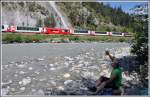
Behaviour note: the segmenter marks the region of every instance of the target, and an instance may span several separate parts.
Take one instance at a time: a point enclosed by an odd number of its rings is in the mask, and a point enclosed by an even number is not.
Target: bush
[[[22,42],[22,39],[20,35],[10,34],[6,34],[3,38],[2,40],[8,43],[19,42],[19,43]]]
[[[23,40],[21,36],[19,35],[18,34],[15,38],[14,42],[20,43],[24,41]]]
[[[123,38],[119,38],[119,42],[124,42],[126,40]]]
[[[66,36],[70,39],[68,40],[75,41],[79,41],[81,39],[77,36]]]

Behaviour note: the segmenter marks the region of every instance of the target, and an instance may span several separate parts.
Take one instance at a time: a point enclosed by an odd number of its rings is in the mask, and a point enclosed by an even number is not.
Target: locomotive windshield
[[[4,29],[4,25],[2,25],[2,29]]]

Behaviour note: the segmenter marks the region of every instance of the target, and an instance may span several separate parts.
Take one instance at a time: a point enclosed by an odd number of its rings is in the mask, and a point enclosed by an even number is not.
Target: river
[[[88,95],[88,90],[85,84],[83,84],[82,78],[89,78],[89,77],[95,80],[101,75],[104,75],[109,76],[110,74],[110,69],[107,68],[111,66],[106,63],[109,63],[109,59],[104,55],[106,48],[110,50],[111,53],[117,57],[122,57],[130,55],[130,45],[126,43],[100,43],[94,42],[92,43],[35,43],[7,44],[2,44],[2,95],[46,95],[46,93],[47,89],[48,89],[50,93],[49,95],[61,95],[62,93],[58,92],[59,91],[65,91],[65,93],[63,92],[63,94],[72,95]],[[132,78],[125,76],[123,77],[125,81],[132,80]]]

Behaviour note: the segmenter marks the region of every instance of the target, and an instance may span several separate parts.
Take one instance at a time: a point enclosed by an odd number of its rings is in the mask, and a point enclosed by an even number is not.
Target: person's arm
[[[114,62],[114,58],[116,58],[110,54],[109,51],[106,51],[105,54],[108,55],[112,62],[113,60]]]

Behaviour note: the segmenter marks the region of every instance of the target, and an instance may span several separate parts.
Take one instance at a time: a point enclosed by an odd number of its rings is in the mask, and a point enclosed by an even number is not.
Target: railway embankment
[[[85,36],[69,35],[49,35],[45,34],[47,35],[39,34],[26,34],[10,33],[3,33],[2,35],[2,39],[3,43],[64,43],[79,42],[130,42],[132,38],[133,37],[126,37],[110,36],[87,36],[89,35]]]

